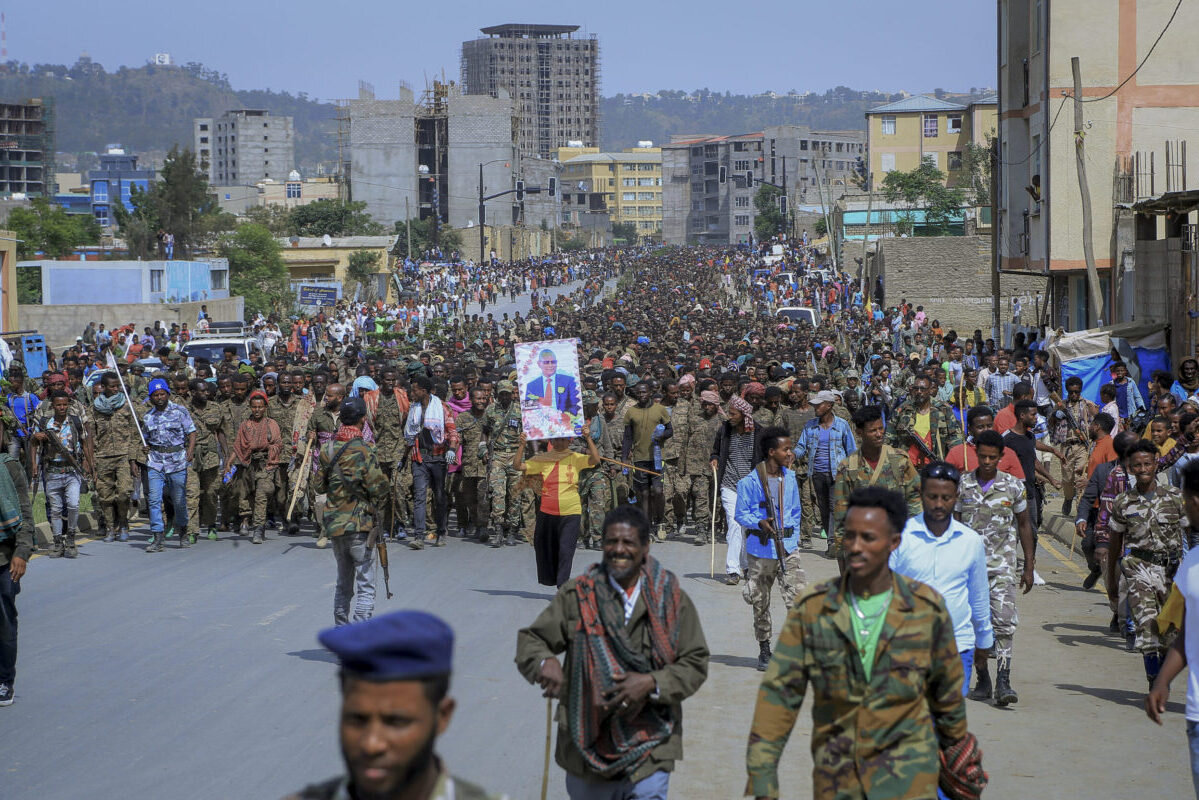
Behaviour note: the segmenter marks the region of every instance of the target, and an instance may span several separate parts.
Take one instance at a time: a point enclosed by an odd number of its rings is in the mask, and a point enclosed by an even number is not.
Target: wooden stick
[[[547,697],[547,715],[545,749],[543,775],[541,787],[541,800],[546,800],[548,789],[548,776],[550,765],[550,761],[552,730],[552,699]]]
[[[308,436],[299,472],[296,478],[295,486],[284,522],[285,525],[290,521],[297,501],[300,490],[306,483],[307,472],[310,467],[310,463],[312,438]]]
[[[1074,554],[1076,543],[1078,537],[1078,533],[1077,528],[1074,524],[1071,524],[1072,536],[1071,535],[1070,558],[1072,559]]]
[[[710,523],[710,539],[711,543],[710,562],[710,578],[714,578],[714,570],[716,549],[715,530],[715,521],[719,488],[717,470],[713,465],[713,499]]]
[[[600,456],[601,461],[604,461],[618,465],[625,468],[643,472],[660,477],[662,473],[622,462],[618,460]]]

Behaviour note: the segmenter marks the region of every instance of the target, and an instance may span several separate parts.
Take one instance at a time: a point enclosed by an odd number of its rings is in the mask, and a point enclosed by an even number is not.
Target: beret
[[[443,620],[426,612],[415,610],[401,610],[359,622],[327,629],[318,634],[318,641],[336,656],[345,672],[357,678],[374,681],[414,680],[451,673],[452,664],[453,631]]]

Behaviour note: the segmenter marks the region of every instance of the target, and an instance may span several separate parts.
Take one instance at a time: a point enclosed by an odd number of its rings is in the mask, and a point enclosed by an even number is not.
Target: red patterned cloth
[[[941,766],[939,780],[940,789],[952,800],[980,800],[982,793],[989,781],[989,777],[982,767],[982,752],[976,737],[970,732],[964,737],[940,751]]]

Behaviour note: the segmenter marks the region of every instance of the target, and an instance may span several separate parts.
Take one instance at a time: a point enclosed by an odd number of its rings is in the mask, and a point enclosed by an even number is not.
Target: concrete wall
[[[448,206],[449,225],[456,228],[466,228],[468,221],[478,225],[479,164],[483,164],[485,192],[489,194],[513,188],[513,173],[517,163],[513,135],[513,104],[504,91],[501,98],[492,98],[485,95],[450,95],[447,100],[448,120],[447,130],[449,175],[448,180],[449,198],[439,198],[443,206]],[[514,201],[510,197],[496,199],[487,210],[500,209]],[[525,180],[530,185],[537,182],[526,176]],[[496,223],[509,222],[497,218]]]
[[[904,297],[914,306],[922,306],[929,319],[939,320],[945,329],[954,329],[965,336],[977,328],[987,332],[992,328],[991,253],[990,236],[889,239],[882,240],[873,275],[880,269],[884,279],[887,306],[897,305]],[[1034,322],[1038,296],[1043,309],[1046,296],[1047,278],[1035,275],[1003,274],[1001,278],[1002,322],[1012,322],[1012,297],[1020,297],[1022,305],[1022,322],[1027,325]]]
[[[156,320],[162,320],[168,325],[173,322],[186,323],[193,329],[201,306],[206,305],[213,321],[244,321],[244,297],[228,298],[178,304],[147,303],[60,305],[21,305],[17,308],[20,330],[35,330],[43,335],[51,346],[57,349],[71,345],[91,320],[104,325],[109,329],[132,322],[140,328],[150,325]]]
[[[21,262],[20,268],[41,267],[42,305],[85,304],[100,299],[112,303],[174,302],[189,301],[203,302],[228,296],[228,263],[226,259],[213,259],[209,261],[78,261],[40,260]],[[220,273],[222,289],[212,289],[213,273]]]
[[[416,190],[417,171],[415,139],[416,107],[409,92],[407,97],[399,100],[355,100],[350,102],[351,186],[352,200],[366,202],[368,214],[387,227],[396,221],[420,216]]]

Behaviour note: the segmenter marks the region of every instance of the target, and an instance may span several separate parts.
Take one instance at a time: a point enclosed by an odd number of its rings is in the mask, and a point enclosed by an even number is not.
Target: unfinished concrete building
[[[505,24],[480,29],[488,37],[463,42],[461,54],[461,80],[466,94],[499,97],[502,91],[514,100],[518,116],[518,146],[522,155],[552,158],[558,148],[576,140],[587,146],[599,146],[599,45],[595,34],[583,39],[572,37],[579,25]]]
[[[55,138],[53,104],[52,99],[37,98],[18,103],[0,103],[0,197],[19,195],[30,197],[52,197],[55,193]]]

